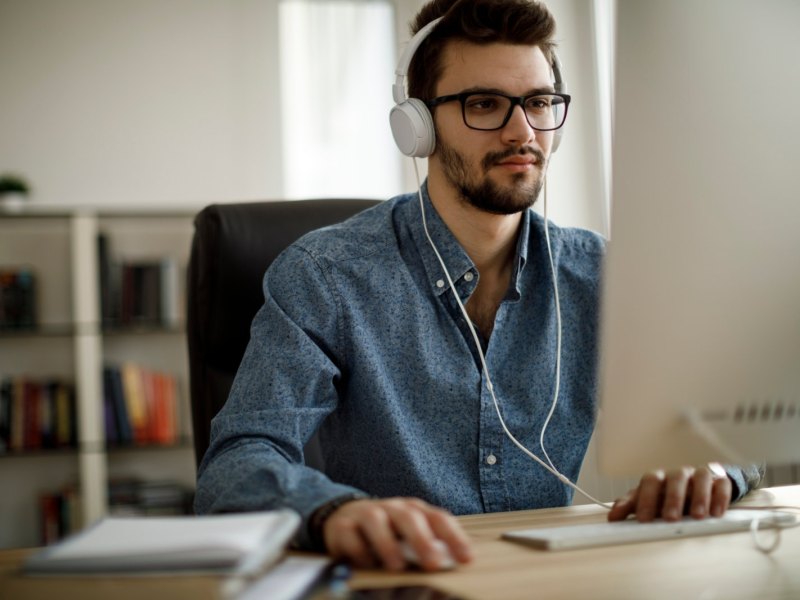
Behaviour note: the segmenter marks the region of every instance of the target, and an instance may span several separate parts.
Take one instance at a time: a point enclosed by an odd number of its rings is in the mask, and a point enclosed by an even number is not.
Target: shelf
[[[164,334],[168,335],[185,334],[185,325],[181,323],[169,326],[154,324],[108,325],[100,326],[96,323],[86,323],[79,327],[72,324],[51,324],[43,325],[32,328],[0,328],[0,342],[4,339],[37,338],[48,338],[71,337],[79,333],[95,333],[99,331],[102,336],[150,335]]]
[[[72,337],[76,332],[76,328],[71,324],[47,324],[29,328],[0,328],[0,340],[5,339],[35,338],[40,337],[46,338],[61,337]]]
[[[14,482],[14,493],[0,497],[0,516],[9,527],[0,528],[0,548],[37,544],[40,513],[36,497],[48,490],[54,491],[68,484],[77,488],[82,523],[91,523],[109,513],[107,486],[110,477],[135,476],[145,480],[177,480],[190,489],[194,486],[195,466],[187,390],[188,370],[185,339],[185,272],[192,240],[194,207],[83,207],[30,205],[17,212],[0,212],[0,264],[32,271],[36,276],[36,327],[0,329],[0,376],[13,378],[58,379],[75,385],[75,425],[78,442],[76,447],[44,448],[0,453],[0,480]],[[171,377],[176,383],[176,411],[178,442],[170,444],[110,445],[106,443],[103,368],[128,363]],[[117,323],[102,317],[99,235],[108,239],[108,256],[116,263],[136,266],[169,260],[168,282],[178,290],[165,311],[156,313],[166,324],[154,319],[146,323]]]
[[[167,334],[171,335],[178,334],[184,335],[186,331],[183,323],[172,326],[143,324],[137,325],[104,325],[101,330],[102,335],[109,336],[142,335],[148,335]]]
[[[124,445],[111,445],[107,446],[107,451],[110,455],[132,452],[138,453],[141,452],[149,452],[170,451],[192,449],[194,448],[192,438],[183,438],[172,444],[150,444],[138,445],[134,444]]]
[[[66,447],[62,448],[47,448],[8,452],[0,453],[0,460],[11,459],[23,459],[47,457],[72,456],[77,456],[78,452],[77,447]]]

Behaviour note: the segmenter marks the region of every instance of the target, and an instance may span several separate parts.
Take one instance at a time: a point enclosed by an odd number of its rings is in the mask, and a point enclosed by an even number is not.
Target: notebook
[[[763,510],[734,509],[728,511],[721,517],[716,518],[694,519],[690,517],[674,522],[659,520],[647,523],[640,523],[632,519],[615,522],[606,522],[509,531],[502,535],[503,539],[546,550],[563,550],[641,542],[742,531],[750,529],[752,522],[757,518],[759,529],[791,526],[796,524],[796,516],[786,512]]]
[[[84,574],[181,572],[220,572],[238,575],[250,575],[261,571],[278,560],[300,524],[300,516],[292,510],[278,510],[269,512],[177,517],[115,517],[105,518],[93,526],[31,556],[23,563],[23,571],[30,574]]]

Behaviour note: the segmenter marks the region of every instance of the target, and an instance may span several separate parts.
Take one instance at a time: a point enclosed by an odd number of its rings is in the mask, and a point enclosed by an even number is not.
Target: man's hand
[[[402,555],[399,543],[403,539],[416,551],[423,569],[433,571],[441,567],[443,559],[432,542],[437,538],[443,541],[449,549],[454,560],[460,563],[468,563],[472,558],[471,544],[461,526],[450,513],[418,499],[410,498],[390,498],[377,500],[355,500],[342,505],[325,522],[323,528],[324,541],[330,554],[335,558],[346,560],[358,568],[370,568],[382,566],[391,571],[401,571],[408,566]]]
[[[721,465],[714,463],[701,467],[687,467],[667,472],[657,470],[644,475],[638,486],[616,501],[608,516],[610,521],[622,520],[634,513],[638,521],[647,522],[659,517],[669,521],[676,521],[686,514],[698,519],[708,516],[720,517],[727,509],[731,502],[732,484]]]

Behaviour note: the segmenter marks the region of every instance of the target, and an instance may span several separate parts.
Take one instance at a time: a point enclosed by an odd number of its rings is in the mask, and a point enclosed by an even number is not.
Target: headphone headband
[[[394,102],[400,104],[407,100],[405,88],[405,79],[412,59],[416,51],[443,17],[440,17],[430,22],[420,29],[407,44],[395,70],[396,80],[392,89]]]

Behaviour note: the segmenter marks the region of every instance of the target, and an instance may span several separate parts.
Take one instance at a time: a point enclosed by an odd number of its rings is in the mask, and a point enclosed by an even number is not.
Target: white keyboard
[[[555,527],[509,531],[501,535],[504,539],[542,549],[551,550],[562,550],[633,543],[749,530],[753,519],[759,519],[758,528],[762,529],[792,526],[798,521],[795,515],[781,511],[734,509],[726,512],[722,517],[696,520],[690,517],[674,522],[659,520],[644,524],[631,519],[625,521],[596,523]]]

